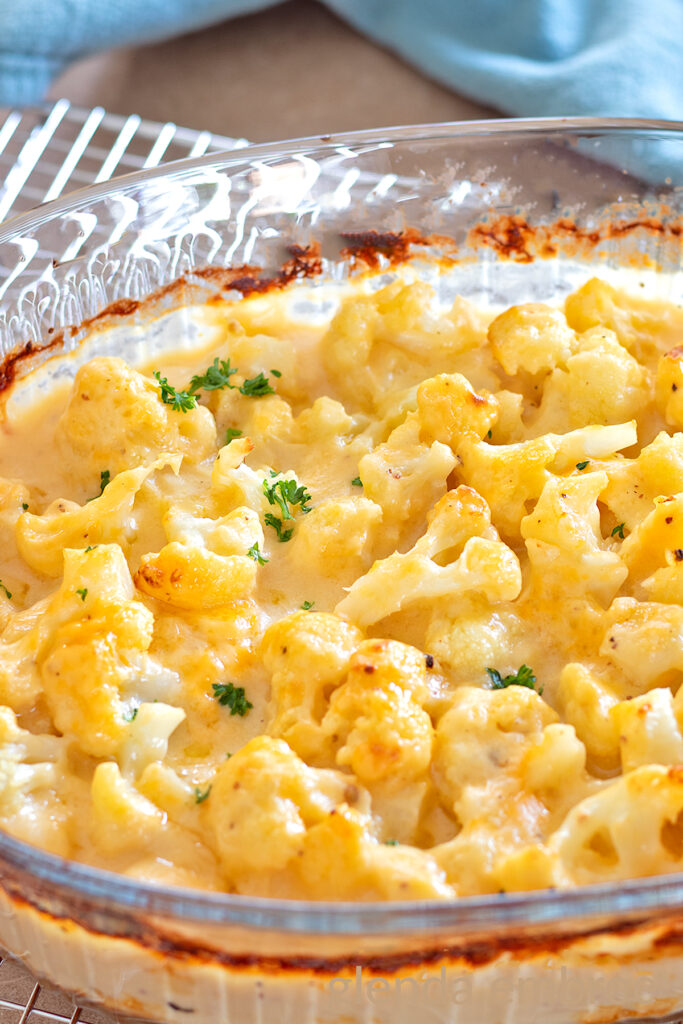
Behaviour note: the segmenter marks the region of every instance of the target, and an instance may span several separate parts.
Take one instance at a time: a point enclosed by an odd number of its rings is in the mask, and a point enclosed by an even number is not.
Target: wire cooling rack
[[[0,222],[56,198],[64,193],[123,174],[169,161],[216,151],[239,148],[247,144],[245,140],[180,127],[172,123],[163,124],[147,121],[134,114],[126,117],[109,113],[100,107],[89,110],[72,106],[68,100],[61,99],[53,104],[21,111],[0,108]],[[3,956],[0,949],[0,1024],[113,1024],[118,1018],[101,1012],[75,1006],[72,1000],[53,986],[40,984],[20,961]]]
[[[125,173],[156,166],[161,163],[220,150],[240,148],[248,143],[244,140],[180,127],[172,123],[161,124],[144,120],[137,115],[121,116],[108,113],[101,107],[88,110],[72,106],[68,100],[60,99],[55,104],[21,111],[0,109],[0,221],[56,198],[66,192]]]

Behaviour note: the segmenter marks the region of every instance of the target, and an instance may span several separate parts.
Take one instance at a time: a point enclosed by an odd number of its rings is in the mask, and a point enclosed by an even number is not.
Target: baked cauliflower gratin
[[[520,304],[494,317],[460,300],[440,312],[426,283],[401,281],[346,293],[324,327],[301,326],[288,313],[284,293],[194,310],[210,327],[212,344],[136,370],[117,357],[97,357],[81,366],[71,387],[20,411],[6,401],[0,455],[0,824],[11,835],[68,858],[157,883],[270,897],[351,900],[438,899],[617,880],[681,870],[683,859],[683,352],[683,309],[590,281],[557,306]]]

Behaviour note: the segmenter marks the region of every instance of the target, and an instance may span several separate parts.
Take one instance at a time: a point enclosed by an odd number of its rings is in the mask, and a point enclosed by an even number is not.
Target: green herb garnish
[[[263,565],[267,563],[269,559],[259,549],[258,543],[254,543],[247,552],[247,556],[251,558],[260,565]]]
[[[363,485],[360,476],[356,476],[351,482],[353,486],[362,487]]]
[[[280,542],[286,542],[290,540],[293,535],[293,526],[284,530],[282,520],[271,513],[267,513],[264,518],[265,524],[270,526],[275,530],[277,537]]]
[[[492,682],[492,689],[503,689],[509,686],[514,685],[522,686],[531,689],[536,690],[536,677],[531,668],[523,664],[516,673],[503,677],[496,669],[486,668],[486,671]],[[537,690],[540,696],[543,691],[543,687]]]
[[[248,397],[259,397],[275,393],[268,379],[261,371],[257,376],[245,380],[239,388],[240,393]]]
[[[134,721],[138,713],[139,708],[135,707],[128,713],[123,715],[126,722],[130,722]]]
[[[210,391],[223,389],[227,387],[232,389],[236,386],[230,383],[230,377],[239,371],[230,367],[230,359],[220,361],[217,356],[211,365],[200,375],[194,375],[190,383],[189,394],[193,395],[200,390]]]
[[[242,436],[242,431],[238,429],[232,428],[227,428],[226,433],[226,444],[228,444],[234,439],[238,438]]]
[[[84,602],[86,597],[88,593],[88,588],[79,588],[76,592],[80,597],[83,602]]]
[[[576,464],[576,469],[580,471],[583,471],[589,464],[589,460],[585,460]]]
[[[194,794],[195,792],[195,804],[201,804],[206,800],[210,794],[212,787],[210,783],[206,790],[202,793],[198,787],[195,787]]]
[[[0,581],[0,587],[4,592],[7,598],[10,599],[12,598],[12,594],[8,589],[5,584]]]
[[[168,384],[167,378],[161,376],[160,371],[153,371],[153,375],[156,379],[160,388],[160,396],[163,403],[171,406],[174,411],[179,411],[186,412],[194,408],[197,403],[196,395],[188,391],[178,390]]]
[[[307,600],[302,603],[301,608],[301,609],[306,610],[311,610],[314,606],[315,602]]]
[[[238,715],[243,718],[254,705],[246,699],[244,687],[236,687],[233,683],[219,684],[214,683],[212,686],[214,698],[223,706],[229,706],[231,715]]]
[[[281,378],[282,375],[281,371],[277,370],[278,369],[270,368],[270,373],[277,378]]]
[[[22,508],[24,511],[28,510],[29,506],[28,503],[22,503]]]
[[[394,839],[389,839],[384,841],[384,845],[391,846],[395,846],[399,845],[399,844],[398,840]]]
[[[616,536],[623,540],[624,538],[624,531],[625,523],[623,522],[613,528],[611,532],[612,537]]]

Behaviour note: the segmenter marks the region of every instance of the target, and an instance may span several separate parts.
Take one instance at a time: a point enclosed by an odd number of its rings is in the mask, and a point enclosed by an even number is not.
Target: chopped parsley
[[[269,525],[275,530],[278,540],[283,543],[289,541],[293,535],[293,527],[284,530],[282,520],[271,513],[267,513],[264,518],[265,525]]]
[[[493,430],[489,429],[486,436],[489,441],[492,437],[492,431]]]
[[[616,536],[623,540],[624,538],[624,531],[625,523],[623,522],[613,528],[611,532],[611,537]]]
[[[5,584],[1,581],[0,582],[0,587],[4,592],[7,598],[10,599],[12,598],[12,594],[8,589]]]
[[[128,713],[123,715],[126,722],[130,722],[134,721],[138,713],[139,708],[135,707]]]
[[[189,394],[194,395],[200,390],[210,391],[236,387],[230,381],[230,377],[237,373],[237,369],[230,366],[230,359],[220,361],[217,356],[211,365],[200,375],[194,375],[190,383]]]
[[[27,511],[29,507],[28,503],[24,503],[26,502],[22,503],[22,509],[25,511]]]
[[[206,800],[210,794],[212,787],[211,783],[203,793],[197,786],[194,790],[195,798],[195,804],[201,804]]]
[[[197,403],[196,395],[188,391],[178,390],[168,384],[167,378],[161,376],[160,371],[153,371],[153,375],[156,379],[159,385],[160,391],[160,396],[163,403],[171,406],[174,411],[179,411],[186,412],[194,408]]]
[[[536,690],[536,677],[531,668],[523,663],[516,673],[502,677],[499,671],[489,668],[485,669],[492,682],[492,689],[503,689],[509,686],[514,685],[522,686],[531,689]],[[540,696],[543,691],[543,687],[537,690]]]
[[[583,460],[585,461],[578,462],[576,465],[576,469],[580,471],[583,471],[589,464],[589,460]]]
[[[100,472],[100,495],[104,492],[105,488],[110,484],[111,478],[110,470],[107,469]]]
[[[301,512],[305,514],[311,511],[310,502],[312,497],[304,485],[297,484],[296,480],[290,479],[281,479],[274,483],[270,483],[266,480],[262,481],[264,493],[270,505],[279,507],[281,514],[280,518],[271,513],[267,513],[263,521],[274,529],[280,542],[285,542],[290,540],[293,534],[293,528],[284,528],[284,520],[294,521],[293,509],[298,505]],[[278,474],[271,471],[271,477]]]
[[[263,565],[267,563],[269,559],[259,549],[258,542],[253,544],[247,552],[247,556],[251,558],[260,565]]]
[[[261,371],[257,376],[245,380],[239,388],[240,393],[248,397],[260,397],[266,395],[275,393],[268,379]]]
[[[301,608],[302,609],[308,611],[306,610],[311,610],[314,606],[315,602],[307,600],[302,603]]]
[[[80,597],[83,602],[84,602],[86,597],[88,593],[88,588],[79,588],[76,592]]]
[[[282,374],[279,370],[272,368],[271,367],[270,372],[273,376],[277,378],[281,378]]]
[[[85,549],[85,553],[89,553],[90,551],[95,550],[95,548],[99,545],[90,545]]]
[[[389,839],[384,841],[384,845],[391,846],[395,846],[399,845],[399,844],[398,840],[394,839]]]
[[[356,476],[351,482],[353,486],[362,487],[363,485],[360,476]]]
[[[237,438],[242,437],[242,431],[238,429],[232,428],[227,428],[226,433],[226,444],[229,444],[232,440]]]
[[[214,698],[223,706],[229,706],[231,715],[246,716],[249,710],[253,708],[253,704],[246,699],[245,690],[243,687],[236,687],[233,683],[221,684],[214,683],[212,686]]]

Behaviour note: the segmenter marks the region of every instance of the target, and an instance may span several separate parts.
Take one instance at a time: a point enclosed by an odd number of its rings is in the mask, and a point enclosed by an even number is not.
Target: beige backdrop
[[[118,114],[137,113],[146,117],[259,141],[388,125],[497,116],[495,112],[442,87],[391,54],[360,36],[314,0],[291,0],[272,9],[164,43],[110,52],[83,60],[66,71],[54,85],[50,96],[63,96],[87,108],[99,104]]]

